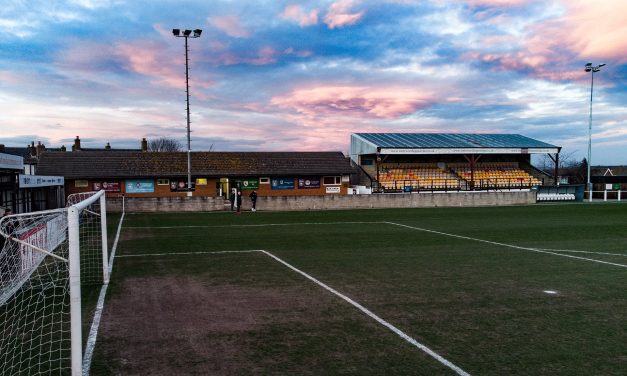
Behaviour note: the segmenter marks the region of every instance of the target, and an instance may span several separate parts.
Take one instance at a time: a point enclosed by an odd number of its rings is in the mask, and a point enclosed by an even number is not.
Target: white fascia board
[[[430,155],[439,154],[519,154],[558,153],[560,148],[382,148],[380,152],[382,154],[394,154],[398,155],[403,154],[432,154]]]
[[[4,153],[0,153],[0,169],[4,169],[19,170],[23,169],[24,167],[23,157]]]

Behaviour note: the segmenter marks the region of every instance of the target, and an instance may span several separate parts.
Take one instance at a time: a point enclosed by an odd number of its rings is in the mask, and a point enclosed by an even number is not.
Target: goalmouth
[[[61,373],[82,374],[82,349],[81,286],[108,284],[108,263],[105,191],[100,191],[68,196],[68,208],[13,215],[0,219],[0,374],[40,374]]]

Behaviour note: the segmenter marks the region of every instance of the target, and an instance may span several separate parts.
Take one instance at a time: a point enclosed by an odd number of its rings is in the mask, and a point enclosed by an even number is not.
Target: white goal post
[[[12,215],[0,219],[0,375],[25,374],[82,374],[82,348],[81,287],[109,283],[108,264],[106,206],[105,191],[78,194],[68,197],[66,208],[37,212]]]

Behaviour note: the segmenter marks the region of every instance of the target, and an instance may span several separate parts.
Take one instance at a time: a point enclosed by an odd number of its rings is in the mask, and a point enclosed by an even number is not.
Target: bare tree
[[[180,151],[182,147],[181,148],[181,143],[177,140],[164,137],[163,137],[149,141],[148,146],[148,150],[152,152],[173,152]]]
[[[559,164],[558,167],[560,171],[573,168],[579,166],[580,162],[575,159],[575,151],[569,152],[564,152],[560,154]],[[554,173],[555,167],[555,162],[552,156],[547,155],[549,154],[544,154],[540,159],[536,167],[550,174]]]

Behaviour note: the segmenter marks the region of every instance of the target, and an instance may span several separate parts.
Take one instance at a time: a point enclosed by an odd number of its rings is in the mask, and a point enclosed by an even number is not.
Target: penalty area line
[[[616,253],[606,252],[584,251],[576,250],[554,249],[540,248],[535,248],[538,250],[555,252],[574,253],[581,253],[592,254],[607,255],[623,257],[627,257],[627,254]]]
[[[294,226],[317,225],[327,225],[350,224],[383,224],[388,222],[378,221],[348,221],[344,222],[312,222],[290,223],[277,223],[255,224],[242,224],[220,225],[190,225],[168,226],[126,226],[125,229],[167,229],[200,228],[227,228],[232,227],[236,228],[243,227],[262,227],[285,226]]]
[[[387,328],[414,346],[418,348],[442,364],[461,376],[469,376],[469,374],[459,367],[435,352],[425,345],[417,341],[403,332],[368,309],[345,295],[308,274],[295,267],[274,255],[264,250],[259,250],[261,252],[290,269],[306,278],[352,305],[364,313],[368,316]]]
[[[623,264],[615,263],[582,257],[544,250],[537,248],[519,246],[505,243],[497,242],[476,238],[454,234],[433,230],[412,226],[391,222],[385,222],[385,223],[415,230],[437,234],[452,237],[480,242],[517,249],[540,253],[588,261],[598,263],[627,268],[627,265]]]
[[[143,257],[160,256],[169,256],[190,255],[213,254],[218,254],[241,253],[246,253],[261,252],[261,250],[236,250],[232,251],[205,251],[183,252],[154,253],[135,254],[119,255],[115,257],[117,258]]]

